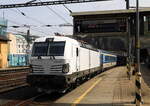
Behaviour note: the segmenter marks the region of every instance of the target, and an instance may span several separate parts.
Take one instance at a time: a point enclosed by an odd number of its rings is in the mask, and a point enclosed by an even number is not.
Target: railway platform
[[[85,82],[76,88],[64,94],[55,93],[49,94],[45,94],[37,93],[36,94],[35,89],[26,87],[26,88],[17,89],[16,91],[8,92],[1,95],[0,96],[0,106],[135,106],[134,102],[135,98],[135,76],[134,76],[129,80],[126,73],[126,67],[115,67],[104,72]],[[150,106],[150,73],[149,69],[145,68],[145,66],[142,66],[142,97],[144,104],[141,105],[144,106]]]
[[[67,100],[68,103],[66,104],[71,104],[71,106],[135,106],[134,102],[135,98],[135,76],[132,77],[130,81],[128,78],[126,72],[126,67],[115,67],[117,68],[110,69],[110,70],[105,72],[91,80],[87,83],[87,82],[82,85],[73,91],[69,93],[62,98],[58,99],[54,104],[53,106],[62,106],[63,102],[65,106]],[[150,89],[148,85],[149,83],[150,85],[150,77],[148,80],[148,75],[146,74],[144,74],[146,69],[144,69],[144,72],[142,72],[144,76],[142,80],[142,92],[143,102],[144,102],[143,106],[150,106]]]

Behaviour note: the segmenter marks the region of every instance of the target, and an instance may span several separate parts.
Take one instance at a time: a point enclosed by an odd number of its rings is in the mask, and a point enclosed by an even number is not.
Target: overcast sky
[[[53,32],[57,32],[65,34],[72,34],[72,27],[60,27],[56,26],[50,27],[43,27],[43,26],[48,24],[51,25],[57,25],[61,24],[70,23],[72,24],[72,17],[71,17],[69,12],[65,9],[63,5],[50,5],[52,6],[34,7],[23,8],[13,9],[1,9],[0,12],[0,17],[3,17],[3,13],[6,19],[8,19],[9,23],[8,22],[9,26],[15,25],[19,25],[20,26],[25,24],[27,25],[31,25],[31,34],[43,36],[52,35],[55,33]],[[125,9],[126,3],[125,5],[125,0],[113,0],[111,1],[96,2],[90,3],[72,4],[68,4],[66,5],[72,12],[89,11],[111,10],[121,9]],[[3,5],[3,4],[18,3],[24,3],[29,1],[31,0],[0,0],[0,4]],[[139,0],[140,2],[140,6],[143,7],[150,7],[150,0]],[[26,32],[27,28],[18,28],[16,29],[9,27],[9,31],[18,32],[18,31],[25,32]],[[130,4],[131,6],[135,6],[135,4],[136,0],[130,0]],[[27,16],[24,16],[20,13],[22,12]],[[47,0],[36,0],[39,1],[49,1]]]

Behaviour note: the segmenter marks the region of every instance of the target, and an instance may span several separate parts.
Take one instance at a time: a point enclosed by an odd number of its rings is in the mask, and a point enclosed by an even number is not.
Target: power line
[[[21,26],[25,26],[25,24],[21,24],[15,21],[8,19],[7,18],[8,21],[17,25]],[[36,30],[32,28],[31,27],[32,30],[43,33],[44,34],[48,34],[44,32],[43,31],[39,31],[39,30],[40,29]]]
[[[0,9],[4,9],[5,7],[5,9],[8,8],[13,8],[26,7],[41,6],[52,5],[65,4],[80,3],[94,2],[103,1],[110,1],[108,0],[62,0],[58,1],[53,1],[39,2],[33,3],[35,2],[28,3],[24,3],[14,4],[0,5]]]
[[[67,23],[71,24],[69,23],[71,22],[69,22],[63,17],[56,12],[51,8],[48,6],[46,6],[48,10],[49,10],[59,17],[61,19]],[[61,30],[56,27],[55,27],[57,31],[58,29],[58,32],[61,32]],[[41,0],[38,1],[43,2]]]
[[[25,3],[28,4],[36,1],[38,0],[32,0],[28,2]]]
[[[63,5],[71,14],[72,12],[64,3]]]
[[[44,23],[34,18],[27,16],[26,13],[22,12],[20,9],[16,8],[16,9],[20,14],[21,12],[21,15],[31,20],[44,25]],[[12,1],[14,0],[10,0]]]
[[[13,29],[9,29],[10,31],[7,31],[8,33],[12,33],[12,34],[21,34],[21,35],[27,35],[27,32],[18,31]],[[38,35],[30,34],[31,36],[37,36]],[[11,31],[11,32],[10,31]]]
[[[45,24],[39,21],[37,19],[36,22],[41,23],[39,24],[43,24],[41,26],[33,25],[28,25],[28,26],[41,27],[51,27],[53,30],[53,25],[57,31],[57,32],[61,32],[61,30],[58,30],[60,29],[56,27],[72,27],[74,25],[70,24],[64,24],[52,25],[46,24],[48,25],[44,25]],[[20,24],[12,20],[8,20],[13,23],[18,24],[21,26],[24,26],[25,24],[24,25],[20,25]],[[17,10],[9,9],[12,11],[18,13],[18,11]],[[35,21],[34,19],[33,18],[31,19]],[[14,27],[16,26],[14,25],[13,25]],[[18,27],[17,25],[16,27]],[[19,11],[19,13],[20,13],[20,12]]]
[[[26,13],[22,12],[20,9],[16,8],[16,10],[10,9],[12,11],[18,13],[19,12],[22,16],[26,17],[26,18],[38,23],[39,23],[44,26],[46,25],[42,22],[36,19],[26,15]],[[61,26],[59,27],[66,26],[70,26],[68,25],[72,26],[71,25],[68,21],[64,20],[66,19],[64,18],[52,9],[50,7],[46,6],[48,9],[54,13],[59,17],[66,22],[68,23],[65,25],[66,24],[62,25],[64,24],[58,26]],[[58,32],[62,32],[56,27],[55,28]],[[10,22],[12,22],[16,24],[16,22],[12,21]],[[53,27],[50,28],[54,29]],[[14,0],[10,0],[12,1]],[[55,26],[54,24],[53,26]],[[40,1],[41,1],[42,0],[40,0]],[[51,26],[52,26],[52,25],[51,24]]]
[[[44,23],[39,20],[26,15],[27,14],[23,12],[17,8],[16,8],[19,13],[21,13],[22,16],[26,17],[26,18],[38,23],[42,24],[40,25],[46,25]],[[14,0],[12,0],[12,1],[13,1]],[[30,2],[31,2],[31,1],[30,0]],[[32,0],[32,2],[33,2],[33,1]],[[57,30],[57,29],[56,28],[56,30]]]
[[[64,21],[67,23],[71,23],[69,22],[63,17],[56,12],[51,8],[48,6],[46,6],[48,10],[50,10],[51,11]],[[38,1],[43,2],[41,0]]]
[[[52,25],[43,25],[43,23],[41,23],[42,25],[41,26],[37,25],[39,26],[35,25],[31,25],[21,24],[15,21],[8,19],[10,22],[16,24],[20,26],[18,26],[12,25],[13,28],[23,27],[27,26],[31,26],[34,27],[34,29],[32,27],[32,30],[34,30],[38,32],[45,34],[48,34],[42,31],[37,30],[39,29],[35,30],[35,26],[36,27],[49,27],[53,28],[54,25],[56,29],[57,28],[57,31],[60,32],[61,32],[57,27],[65,27],[63,26],[69,27],[67,26],[71,27],[69,26],[73,27],[72,26],[71,24],[66,24]],[[11,8],[12,11],[18,13],[18,11],[16,11],[12,9]]]
[[[26,26],[15,21],[13,21],[9,19],[6,19],[9,21],[16,24],[17,25],[22,26]],[[36,31],[47,35],[49,33],[46,33],[42,31],[41,32],[38,28],[37,30],[30,27],[30,29]]]
[[[40,25],[46,25],[44,23],[34,18],[28,16],[23,12],[21,11],[17,8],[16,7],[17,11],[10,9],[13,11],[17,13],[19,13],[17,12],[21,13],[22,16],[26,17],[26,18],[38,23],[42,24]],[[54,28],[58,31],[61,31],[57,28]],[[52,29],[54,29],[53,27]]]
[[[12,29],[8,29],[12,32],[9,33],[11,33],[13,32],[11,31],[16,32],[20,34],[26,34],[26,32],[19,31]],[[8,32],[9,32],[9,31],[8,30]]]

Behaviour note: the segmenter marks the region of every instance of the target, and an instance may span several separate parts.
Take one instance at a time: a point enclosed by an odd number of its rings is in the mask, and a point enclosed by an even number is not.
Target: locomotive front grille
[[[49,72],[62,72],[63,66],[63,64],[55,65],[44,65],[46,66],[38,65],[34,65],[33,63],[32,68],[33,68],[33,72],[40,73],[45,73],[46,71],[46,74],[49,69]]]
[[[62,72],[63,65],[52,65],[50,69],[50,71],[55,71],[60,72],[61,71]]]
[[[32,65],[33,71],[37,73],[43,73],[44,69],[41,65]]]

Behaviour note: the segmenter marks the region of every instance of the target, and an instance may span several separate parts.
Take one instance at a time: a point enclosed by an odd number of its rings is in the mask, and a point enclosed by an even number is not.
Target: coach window
[[[76,54],[78,57],[78,52],[79,52],[78,48],[76,48]]]

